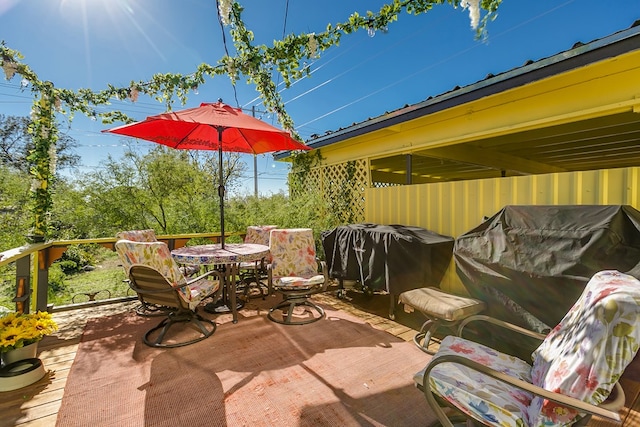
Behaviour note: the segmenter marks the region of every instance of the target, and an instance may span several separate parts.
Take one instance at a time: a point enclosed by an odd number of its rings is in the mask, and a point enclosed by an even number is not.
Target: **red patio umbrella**
[[[293,139],[288,132],[277,128],[244,113],[239,109],[220,102],[214,103],[202,103],[200,107],[165,113],[148,117],[143,121],[121,126],[103,131],[147,140],[178,149],[209,150],[219,150],[219,175],[220,183],[218,190],[220,201],[221,229],[221,244],[224,249],[224,203],[225,189],[223,184],[222,151],[259,154],[287,150],[310,150],[311,148]]]

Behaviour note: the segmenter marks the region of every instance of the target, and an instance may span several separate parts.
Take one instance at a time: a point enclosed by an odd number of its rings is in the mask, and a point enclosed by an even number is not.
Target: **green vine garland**
[[[32,177],[31,195],[33,216],[32,229],[32,239],[39,240],[47,234],[48,222],[48,214],[52,206],[51,184],[55,176],[55,168],[56,154],[55,145],[58,139],[58,129],[55,123],[54,108],[53,85],[48,83],[43,86],[39,98],[34,104],[32,113],[33,117],[28,129],[34,144],[34,148],[27,158],[30,164],[30,173]]]
[[[67,114],[71,120],[77,111],[89,117],[101,118],[102,123],[107,124],[117,121],[128,123],[135,121],[121,111],[97,113],[95,107],[109,104],[112,98],[136,102],[141,93],[163,103],[169,111],[177,98],[184,105],[190,92],[205,83],[205,77],[228,75],[234,85],[244,75],[248,84],[254,84],[267,110],[276,114],[281,125],[299,139],[294,130],[294,124],[286,109],[275,84],[275,73],[279,74],[287,87],[294,81],[310,74],[311,70],[304,64],[305,60],[319,57],[321,52],[338,45],[342,37],[360,30],[373,31],[386,31],[391,23],[396,22],[401,12],[416,15],[428,12],[435,5],[448,4],[454,7],[468,8],[479,38],[484,32],[488,21],[495,17],[502,0],[394,0],[384,5],[376,13],[369,11],[364,15],[354,13],[344,22],[327,26],[326,30],[321,33],[290,35],[270,46],[253,44],[254,36],[246,27],[242,19],[243,6],[233,0],[217,0],[221,22],[229,27],[236,51],[236,56],[223,56],[216,65],[201,63],[193,73],[186,75],[170,73],[153,75],[149,81],[131,81],[127,87],[108,86],[100,91],[81,89],[77,91],[55,87],[52,83],[39,80],[35,72],[22,62],[23,56],[0,41],[0,65],[4,70],[6,79],[10,80],[17,74],[29,85],[34,97],[32,124],[30,129],[35,148],[28,158],[33,179],[32,192],[34,219],[32,233],[37,238],[45,238],[47,234],[47,216],[51,206],[51,181],[54,175],[55,149],[58,134],[55,113]],[[480,8],[485,11],[484,17],[479,21]]]

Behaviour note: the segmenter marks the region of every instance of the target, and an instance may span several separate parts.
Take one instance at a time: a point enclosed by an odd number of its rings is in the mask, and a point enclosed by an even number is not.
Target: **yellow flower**
[[[9,326],[0,330],[0,347],[15,346],[21,338],[23,330],[17,327],[13,326]]]
[[[11,325],[16,317],[16,313],[9,313],[0,319],[0,327],[3,328],[8,326]]]
[[[40,340],[46,335],[51,334],[59,328],[48,312],[37,312],[32,314],[10,313],[0,318],[0,352],[4,352],[31,344]]]

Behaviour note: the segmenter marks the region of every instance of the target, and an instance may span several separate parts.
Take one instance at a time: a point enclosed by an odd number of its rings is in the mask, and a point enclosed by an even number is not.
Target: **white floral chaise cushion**
[[[571,396],[592,404],[598,404],[606,400],[615,384],[638,351],[640,340],[640,328],[637,327],[640,321],[640,282],[634,277],[615,271],[603,271],[594,275],[578,300],[559,324],[550,333],[532,355],[533,359],[532,379],[533,383],[548,390]],[[534,425],[570,425],[578,414],[575,410],[562,407],[535,396],[529,409],[529,424]]]
[[[443,363],[433,369],[429,378],[431,388],[434,392],[468,415],[479,420],[484,420],[504,426],[522,426],[525,418],[526,411],[532,399],[532,395],[515,387],[477,372],[461,364]],[[461,355],[471,360],[527,382],[531,382],[530,372],[531,366],[519,358],[499,352],[484,345],[454,336],[447,336],[442,341],[439,349],[434,358],[441,357],[445,355]],[[413,376],[416,383],[423,384],[424,369]]]

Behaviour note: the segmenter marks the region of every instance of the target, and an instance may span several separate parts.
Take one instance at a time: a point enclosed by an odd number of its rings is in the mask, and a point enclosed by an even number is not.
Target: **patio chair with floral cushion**
[[[130,230],[118,232],[115,237],[119,240],[127,240],[139,242],[154,242],[158,241],[154,229],[145,229],[143,230]],[[139,294],[140,305],[136,307],[136,313],[141,316],[149,317],[162,316],[166,316],[166,313],[170,308],[148,303],[142,300]],[[124,281],[128,284],[130,283],[128,276],[128,270],[131,266],[123,264],[123,269],[124,267],[126,277]]]
[[[413,377],[443,425],[448,426],[452,424],[437,400],[460,411],[457,415],[490,426],[566,426],[586,424],[593,413],[620,422],[618,411],[624,404],[624,393],[617,382],[638,351],[640,339],[640,281],[629,275],[614,270],[598,272],[589,281],[579,298],[562,320],[545,338],[532,355],[532,365],[520,359],[497,351],[489,347],[455,336],[447,336],[442,342],[438,351],[424,369]],[[525,333],[522,328],[499,321],[494,323]]]
[[[216,293],[220,288],[222,278],[217,270],[212,270],[196,278],[186,278],[173,258],[167,245],[162,242],[137,242],[126,240],[119,240],[114,246],[127,272],[131,287],[143,302],[171,308],[161,322],[144,335],[143,342],[151,347],[176,347],[190,344],[211,336],[216,330],[216,323],[197,314],[197,307],[203,299]],[[175,334],[178,338],[166,336],[170,328],[177,323],[189,324],[195,330],[195,334],[182,331]],[[165,338],[172,339],[165,342]]]
[[[252,297],[251,290],[256,288],[259,292],[258,295],[264,299],[268,295],[269,291],[268,287],[266,266],[271,262],[271,255],[261,260],[252,262],[243,262],[239,264],[240,283],[243,289],[246,298]],[[258,226],[248,226],[246,232],[244,243],[251,243],[269,246],[270,231],[278,227],[275,225],[260,225]]]
[[[268,318],[273,321],[284,324],[306,324],[320,320],[324,317],[324,310],[308,298],[314,294],[326,291],[329,283],[327,264],[316,257],[316,248],[312,229],[275,229],[270,231],[270,248],[271,262],[267,267],[269,290],[270,295],[272,289],[278,291],[283,295],[283,301],[269,310]]]

